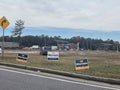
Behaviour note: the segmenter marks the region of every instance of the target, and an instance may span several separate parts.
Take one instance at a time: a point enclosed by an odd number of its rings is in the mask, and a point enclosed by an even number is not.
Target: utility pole
[[[115,42],[117,53],[119,52],[119,42],[117,41]]]

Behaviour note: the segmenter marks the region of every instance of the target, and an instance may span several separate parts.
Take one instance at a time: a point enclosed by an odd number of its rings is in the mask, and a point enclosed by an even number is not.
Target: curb
[[[32,67],[23,65],[19,65],[15,64],[7,63],[0,62],[0,65],[12,67],[23,69],[34,71],[38,71],[48,73],[59,75],[61,75],[71,77],[83,79],[95,81],[107,83],[111,84],[115,84],[120,85],[120,79],[116,79],[108,78],[98,77],[86,75],[80,74],[71,73],[67,72],[54,70],[42,68]]]

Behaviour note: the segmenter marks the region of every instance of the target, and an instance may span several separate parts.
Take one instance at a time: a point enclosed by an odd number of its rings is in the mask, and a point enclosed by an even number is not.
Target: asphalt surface
[[[0,90],[120,90],[119,88],[114,88],[100,85],[90,84],[69,80],[62,79],[54,77],[41,75],[29,72],[25,72],[14,70],[2,68],[0,68]]]

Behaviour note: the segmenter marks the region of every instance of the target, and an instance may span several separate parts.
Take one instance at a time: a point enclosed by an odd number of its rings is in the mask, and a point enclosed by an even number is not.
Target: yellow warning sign
[[[3,29],[3,30],[10,24],[8,20],[7,20],[5,16],[3,16],[0,20],[0,25]]]

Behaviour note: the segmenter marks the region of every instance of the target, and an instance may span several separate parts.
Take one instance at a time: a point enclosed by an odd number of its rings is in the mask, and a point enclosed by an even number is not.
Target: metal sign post
[[[4,58],[4,30],[3,28],[3,32],[2,43],[2,58]]]

